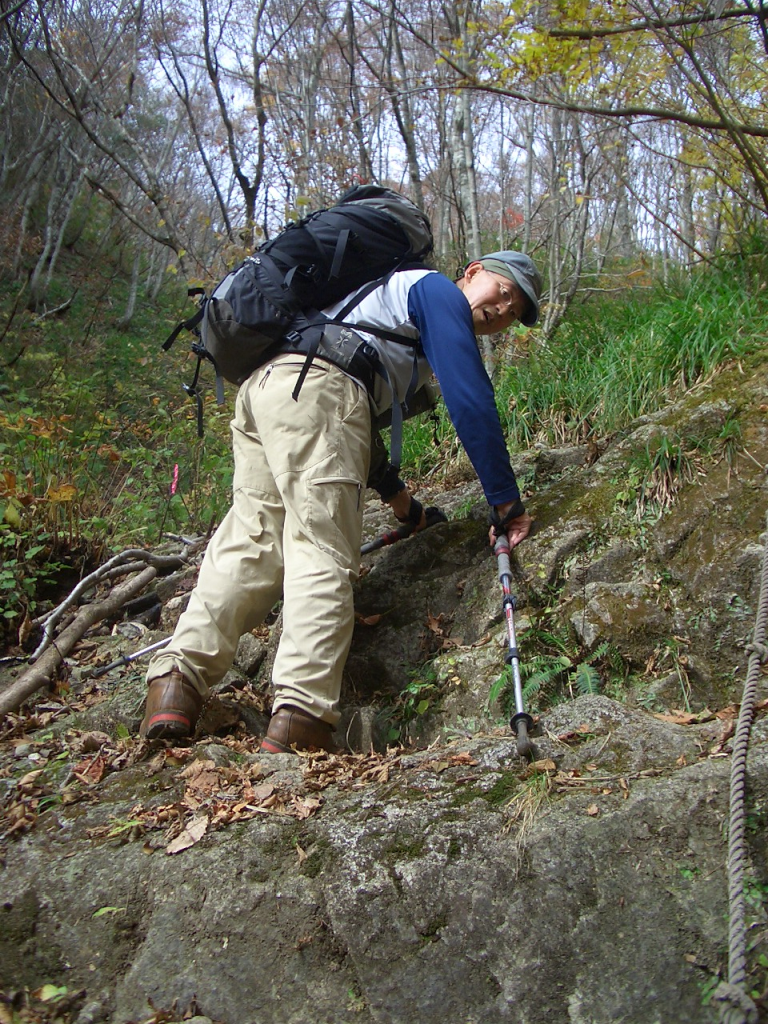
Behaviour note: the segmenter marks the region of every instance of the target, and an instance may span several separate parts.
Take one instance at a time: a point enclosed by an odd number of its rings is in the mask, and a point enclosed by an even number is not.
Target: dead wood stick
[[[0,718],[13,711],[18,710],[24,700],[50,681],[54,672],[91,625],[117,612],[123,604],[144,589],[156,576],[157,568],[150,566],[141,573],[113,590],[105,600],[84,606],[73,621],[55,640],[50,648],[25,672],[9,687],[0,694]]]
[[[112,571],[118,574],[134,571],[135,563],[130,563],[127,567],[123,564],[129,559],[139,559],[141,565],[148,564],[160,569],[179,569],[186,563],[186,559],[180,556],[159,556],[142,549],[127,549],[112,558],[79,582],[64,601],[46,615],[36,619],[34,625],[45,625],[43,636],[38,646],[30,657],[30,661],[34,662],[50,645],[55,627],[67,609],[77,602],[82,594],[93,587],[102,579],[110,576]]]

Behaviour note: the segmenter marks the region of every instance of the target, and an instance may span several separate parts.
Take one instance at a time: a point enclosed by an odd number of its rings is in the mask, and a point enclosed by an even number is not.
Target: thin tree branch
[[[526,90],[494,85],[467,74],[466,69],[445,51],[438,48],[414,25],[402,11],[398,11],[399,24],[432,51],[458,76],[456,81],[443,85],[433,83],[406,91],[411,95],[443,89],[451,91],[462,89],[504,96],[527,103],[573,112],[614,119],[642,117],[654,120],[674,122],[711,131],[731,133],[737,131],[745,135],[768,139],[768,128],[758,124],[740,123],[727,118],[711,119],[697,116],[672,108],[649,106],[627,106],[605,107],[547,94],[538,95]]]
[[[179,569],[185,564],[185,559],[180,556],[159,556],[142,549],[126,549],[110,559],[96,570],[81,580],[70,593],[66,599],[47,615],[37,621],[36,624],[45,626],[43,638],[31,657],[32,662],[39,657],[51,643],[54,628],[68,608],[72,607],[86,591],[92,588],[114,568],[130,559],[139,560],[144,564],[148,564],[156,569]]]
[[[22,0],[6,11],[0,13],[0,24],[6,21],[21,10],[30,0]]]
[[[732,8],[718,14],[711,12],[668,20],[658,19],[642,19],[622,26],[600,27],[589,29],[558,29],[541,26],[533,26],[540,31],[545,31],[551,38],[591,40],[652,29],[678,27],[716,22],[732,18],[757,17],[764,21],[764,17],[748,9],[740,8]]]

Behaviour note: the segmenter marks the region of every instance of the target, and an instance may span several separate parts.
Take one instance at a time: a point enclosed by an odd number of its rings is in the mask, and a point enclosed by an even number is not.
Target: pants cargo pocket
[[[308,505],[307,528],[314,542],[329,553],[344,567],[357,573],[359,566],[359,551],[362,528],[362,502],[363,484],[358,480],[350,477],[330,476],[319,476],[312,479],[308,491]]]

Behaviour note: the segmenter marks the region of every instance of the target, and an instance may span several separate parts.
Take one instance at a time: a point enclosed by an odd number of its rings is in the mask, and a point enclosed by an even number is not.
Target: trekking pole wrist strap
[[[519,497],[502,519],[497,509],[494,505],[489,514],[489,520],[490,524],[494,529],[503,531],[511,522],[524,514],[526,509]]]
[[[421,503],[413,497],[411,497],[408,513],[405,518],[396,517],[398,522],[415,526],[419,525],[424,511]]]
[[[382,501],[386,503],[405,487],[405,485],[399,476],[396,468],[390,464],[387,469],[374,486],[379,494]]]

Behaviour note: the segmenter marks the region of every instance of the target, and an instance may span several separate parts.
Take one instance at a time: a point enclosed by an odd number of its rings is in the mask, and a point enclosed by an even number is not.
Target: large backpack
[[[202,403],[197,384],[203,359],[214,363],[219,401],[223,401],[222,377],[238,385],[277,352],[293,350],[307,353],[307,361],[295,393],[299,391],[310,362],[318,350],[323,328],[341,323],[361,299],[400,268],[417,266],[432,249],[433,240],[428,217],[407,198],[383,186],[365,185],[348,190],[333,207],[315,213],[292,225],[263,245],[222,280],[208,297],[200,288],[189,291],[200,296],[198,313],[175,329],[162,347],[167,351],[184,328],[198,335],[191,348],[199,356],[193,382],[184,389],[197,400],[200,432]],[[318,311],[340,301],[359,288],[361,292],[332,321]],[[372,326],[357,324],[358,328],[393,341],[414,346],[419,342]],[[355,354],[347,351],[338,360],[348,369]],[[353,338],[351,330],[342,334]]]

